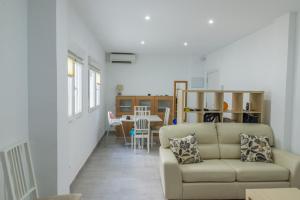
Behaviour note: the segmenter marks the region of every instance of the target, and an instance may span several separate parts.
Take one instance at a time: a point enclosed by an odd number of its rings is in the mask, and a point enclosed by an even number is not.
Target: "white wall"
[[[300,16],[299,12],[297,18],[296,45],[295,64],[295,75],[294,88],[293,115],[293,119],[292,136],[291,143],[292,151],[297,153],[300,154],[300,125],[299,121],[300,107],[300,61]]]
[[[29,0],[28,9],[28,85],[29,107],[29,132],[33,158],[38,187],[41,196],[46,196],[56,194],[58,189],[56,187],[57,181],[57,114],[56,110],[57,106],[57,95],[56,44],[56,16],[55,12],[56,6],[56,1],[40,0]]]
[[[10,0],[8,1],[0,1],[0,67],[1,71],[0,76],[0,89],[1,93],[0,116],[1,125],[0,126],[0,151],[7,147],[24,139],[28,139],[28,96],[27,91],[28,87],[27,80],[27,0]],[[1,164],[0,161],[0,200],[6,199],[8,200],[11,198],[5,198],[6,191],[4,188],[4,182]]]
[[[58,63],[57,67],[58,95],[58,108],[57,106],[58,115],[58,193],[62,193],[69,192],[69,186],[93,150],[104,133],[105,129],[105,105],[104,98],[105,94],[104,87],[106,84],[105,53],[96,38],[79,16],[78,11],[74,9],[70,0],[59,0],[57,3],[57,53]],[[66,66],[68,49],[78,54],[84,58],[83,85],[83,111],[82,115],[79,119],[69,122],[67,115],[67,70]],[[88,56],[90,56],[98,62],[101,72],[102,83],[101,90],[101,107],[90,113],[88,109]]]
[[[224,89],[259,90],[264,90],[266,93],[266,122],[270,123],[273,128],[276,135],[276,142],[278,146],[283,146],[284,138],[284,134],[286,127],[285,123],[286,98],[291,98],[286,89],[287,85],[287,74],[290,69],[289,62],[289,54],[290,21],[291,15],[288,14],[274,20],[272,24],[232,44],[214,52],[208,55],[205,64],[205,71],[219,70],[220,76],[220,85],[224,85]]]
[[[115,88],[117,84],[123,84],[124,88],[123,95],[146,95],[149,93],[152,95],[173,95],[173,80],[189,80],[193,77],[203,76],[203,72],[201,67],[201,60],[199,56],[163,55],[138,55],[136,64],[108,64],[107,70],[108,72],[107,76],[108,77],[107,91],[109,91],[106,96],[107,109],[115,111],[115,100],[116,92]]]

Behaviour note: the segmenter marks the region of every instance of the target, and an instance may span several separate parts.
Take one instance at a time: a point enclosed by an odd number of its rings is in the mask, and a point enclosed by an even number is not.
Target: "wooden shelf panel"
[[[249,93],[264,94],[264,91],[247,90],[244,91],[242,90],[182,90],[184,91],[191,92],[206,93],[213,93],[217,92],[222,93]]]

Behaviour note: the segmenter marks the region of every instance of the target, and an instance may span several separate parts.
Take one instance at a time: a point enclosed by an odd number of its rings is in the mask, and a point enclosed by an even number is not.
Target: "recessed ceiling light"
[[[209,19],[208,23],[210,24],[214,24],[214,20],[213,19]]]
[[[148,21],[152,18],[148,15],[146,15],[145,18],[146,21]]]
[[[184,46],[188,46],[188,43],[186,42],[183,43]]]
[[[140,44],[143,45],[145,44],[145,41],[141,41]]]

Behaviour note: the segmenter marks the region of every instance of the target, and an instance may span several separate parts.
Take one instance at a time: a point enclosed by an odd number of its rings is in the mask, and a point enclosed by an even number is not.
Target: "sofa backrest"
[[[216,125],[212,123],[198,123],[196,124],[182,124],[169,126],[165,126],[160,129],[159,134],[161,146],[164,148],[169,148],[170,144],[169,142],[169,138],[181,138],[186,136],[194,132],[198,140],[200,151],[200,152],[202,159],[216,159],[220,158],[220,154],[217,135],[216,129]]]
[[[220,158],[229,159],[239,159],[240,157],[240,134],[242,133],[250,135],[263,136],[265,136],[269,138],[270,145],[274,147],[274,143],[273,132],[270,126],[262,124],[256,124],[236,123],[218,123],[216,125],[220,151]]]

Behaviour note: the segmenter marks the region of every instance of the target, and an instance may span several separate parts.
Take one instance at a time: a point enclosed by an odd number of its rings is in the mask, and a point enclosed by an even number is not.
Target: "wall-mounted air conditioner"
[[[130,64],[135,63],[136,59],[136,55],[132,53],[110,53],[109,56],[109,62],[111,63],[115,63]]]

